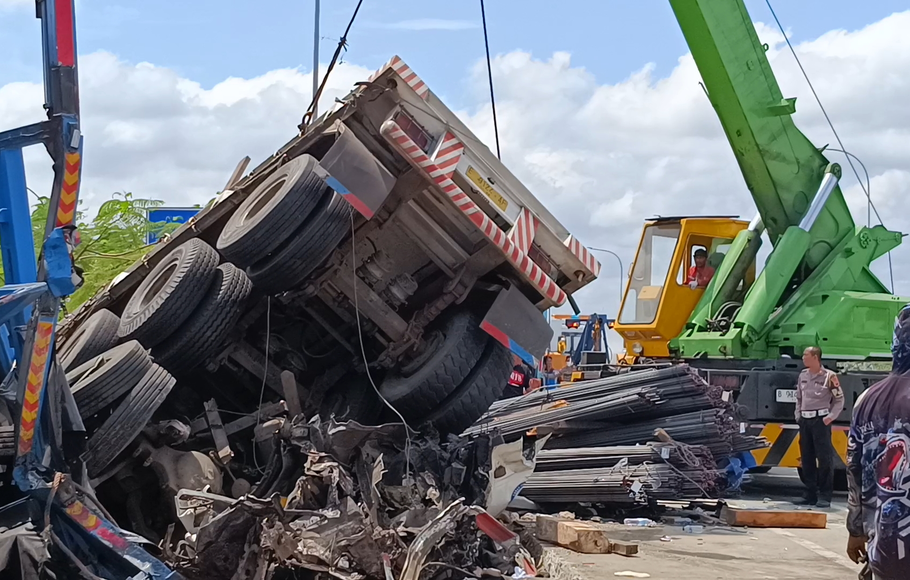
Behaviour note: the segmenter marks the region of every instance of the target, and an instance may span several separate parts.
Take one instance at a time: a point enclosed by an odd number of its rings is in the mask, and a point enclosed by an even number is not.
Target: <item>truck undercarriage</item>
[[[498,490],[490,474],[504,468],[501,443],[488,437],[446,440],[472,424],[501,394],[515,356],[535,365],[553,333],[541,313],[597,277],[599,264],[397,56],[244,178],[242,162],[219,197],[56,328],[60,303],[81,283],[71,252],[79,242],[71,222],[76,201],[81,140],[78,131],[62,135],[74,152],[58,158],[58,189],[36,283],[4,288],[0,322],[14,322],[32,300],[38,305],[6,377],[11,468],[5,475],[31,498],[6,510],[12,526],[17,514],[46,504],[43,526],[64,569],[79,569],[85,577],[180,577],[160,560],[194,577],[212,577],[206,560],[226,576],[240,565],[239,577],[250,577],[269,563],[244,562],[262,538],[293,540],[242,515],[277,500],[284,509],[346,511],[355,536],[367,528],[387,531],[397,517],[427,531],[471,517],[469,525],[494,533],[480,505],[504,507],[509,490]],[[385,575],[422,557],[399,543],[372,546],[339,569]],[[222,549],[200,517],[220,521],[251,534]],[[508,569],[506,562],[529,562],[514,539],[508,554],[495,545],[485,562]],[[479,535],[462,535],[462,548],[476,553]],[[319,558],[337,567],[334,541]],[[15,148],[24,138],[16,130],[0,144]],[[50,7],[72,13],[72,4],[61,0]],[[527,457],[508,469],[528,472]],[[50,124],[37,134],[53,136]],[[458,496],[477,505],[459,506]]]

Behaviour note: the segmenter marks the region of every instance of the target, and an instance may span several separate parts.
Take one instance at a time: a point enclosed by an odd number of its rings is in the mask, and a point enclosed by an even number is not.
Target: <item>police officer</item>
[[[822,350],[817,347],[805,348],[802,359],[805,367],[799,375],[796,393],[796,419],[799,426],[801,461],[804,483],[806,487],[806,497],[802,503],[822,508],[830,507],[833,490],[834,464],[834,450],[831,437],[832,433],[831,425],[844,408],[844,398],[836,373],[824,368],[821,363]]]

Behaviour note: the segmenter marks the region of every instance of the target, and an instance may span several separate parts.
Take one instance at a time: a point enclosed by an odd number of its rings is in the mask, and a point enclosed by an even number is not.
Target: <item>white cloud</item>
[[[7,10],[17,9],[22,8],[29,6],[34,6],[34,0],[0,0],[0,11]]]
[[[367,23],[365,26],[372,28],[379,28],[416,31],[436,31],[441,30],[456,31],[479,28],[479,23],[472,21],[464,20],[442,19],[412,19],[389,23]]]
[[[610,249],[620,255],[627,270],[633,258],[643,219],[658,214],[734,214],[749,219],[756,211],[717,119],[698,82],[700,77],[690,55],[681,56],[672,72],[662,79],[649,64],[615,84],[603,84],[562,51],[544,60],[516,50],[493,60],[503,160],[575,235],[588,245]],[[275,70],[253,79],[229,78],[209,90],[169,69],[145,63],[129,64],[106,52],[83,56],[80,69],[86,142],[83,198],[93,206],[121,189],[181,205],[204,202],[222,186],[238,160],[246,154],[258,162],[291,138],[309,101],[310,76],[297,70]],[[848,149],[862,158],[870,172],[872,196],[889,228],[910,232],[910,215],[902,211],[910,194],[910,109],[904,104],[910,92],[910,12],[895,14],[857,32],[834,31],[795,47]],[[818,146],[835,142],[778,30],[758,24],[760,38],[771,45],[768,53],[785,96],[798,96],[796,123]],[[0,128],[41,120],[42,87],[36,84],[14,83],[0,87]],[[484,62],[469,72],[469,102],[463,103],[465,121],[489,144],[494,143]],[[578,294],[582,309],[616,314],[617,263],[604,254],[602,279]],[[344,63],[336,68],[321,106],[322,110],[373,71]],[[857,223],[865,224],[864,198],[841,155],[830,152],[829,158],[844,165],[845,193]],[[32,188],[44,193],[50,183],[46,154],[35,148],[26,156]],[[910,296],[910,242],[892,254],[898,292]],[[874,269],[888,283],[887,260],[876,262]],[[415,27],[428,26],[427,21],[411,21]]]
[[[756,210],[719,123],[699,83],[700,77],[691,55],[683,55],[667,78],[657,78],[650,63],[616,84],[602,84],[562,52],[544,61],[518,51],[496,57],[493,64],[503,159],[573,232],[589,245],[616,250],[628,268],[634,256],[643,219],[655,215],[706,214],[734,214],[750,220]],[[910,110],[904,105],[910,93],[910,78],[901,71],[910,70],[910,12],[896,14],[856,32],[833,31],[795,48],[847,148],[862,158],[872,176],[872,197],[889,228],[910,233],[910,215],[900,209],[910,193]],[[837,145],[779,30],[760,24],[756,26],[761,40],[771,45],[768,54],[784,95],[799,98],[795,122],[814,143]],[[578,302],[583,309],[617,314],[617,265],[612,257],[604,255],[602,279],[579,293]],[[488,143],[493,143],[492,118],[484,94],[487,89],[485,64],[478,63],[472,72],[475,99],[482,104],[470,109],[467,122]],[[866,224],[865,200],[843,155],[831,152],[828,157],[844,166],[845,193],[858,224]],[[897,292],[910,296],[910,241],[892,254]],[[884,282],[889,284],[888,262],[883,257],[872,266]]]
[[[83,133],[85,137],[84,174],[81,195],[84,207],[94,208],[114,191],[131,191],[137,196],[161,199],[178,206],[206,202],[223,186],[239,159],[249,154],[254,165],[271,154],[294,135],[311,98],[311,76],[294,69],[275,70],[253,79],[230,78],[208,89],[165,68],[146,63],[128,64],[109,53],[99,52],[81,57],[80,64]],[[40,84],[14,83],[0,87],[0,127],[8,128],[41,120],[43,96]],[[320,102],[320,110],[325,111],[335,99],[347,95],[355,82],[366,79],[372,71],[346,63],[336,67]],[[35,146],[25,152],[30,186],[40,194],[48,193],[51,175],[48,158],[43,149]]]

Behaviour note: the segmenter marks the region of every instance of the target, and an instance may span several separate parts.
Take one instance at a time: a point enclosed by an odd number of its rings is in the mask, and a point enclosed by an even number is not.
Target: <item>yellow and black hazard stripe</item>
[[[800,467],[799,426],[790,424],[769,423],[765,424],[753,424],[749,426],[749,434],[765,437],[770,442],[770,447],[752,451],[753,456],[759,466],[774,467],[786,467],[795,468]],[[846,468],[847,438],[848,427],[832,426],[832,441],[835,451],[835,469],[842,469]]]

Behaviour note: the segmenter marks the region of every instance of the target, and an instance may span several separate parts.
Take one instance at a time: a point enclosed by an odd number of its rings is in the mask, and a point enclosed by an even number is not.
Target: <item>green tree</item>
[[[115,192],[111,199],[102,204],[93,219],[87,221],[83,212],[77,212],[76,220],[81,240],[74,253],[75,262],[83,271],[84,284],[67,301],[67,308],[72,311],[89,299],[152,248],[146,244],[148,232],[153,232],[159,237],[176,229],[180,224],[153,224],[148,221],[147,210],[163,205],[163,201],[137,198],[130,193]],[[31,215],[33,233],[37,256],[43,239],[49,201],[48,197],[40,197]]]

